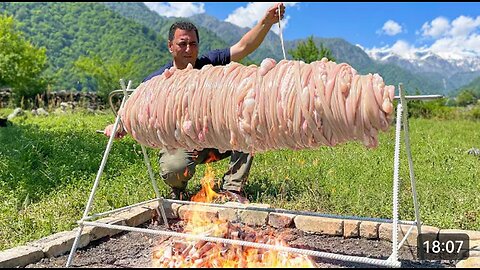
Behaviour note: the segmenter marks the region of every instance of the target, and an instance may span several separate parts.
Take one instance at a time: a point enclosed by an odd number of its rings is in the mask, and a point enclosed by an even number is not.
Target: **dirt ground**
[[[72,263],[72,267],[84,268],[88,267],[103,268],[129,268],[152,267],[152,250],[167,237],[157,235],[132,232],[123,232],[112,237],[98,240],[77,251]],[[381,240],[353,239],[345,239],[341,237],[333,237],[306,233],[299,230],[289,228],[278,230],[283,235],[288,235],[285,241],[292,247],[331,253],[342,254],[380,259],[385,260],[391,253],[392,247],[390,242]],[[457,261],[416,261],[416,249],[403,246],[399,251],[398,255],[402,268],[454,268]],[[338,261],[324,258],[312,257],[318,267],[327,268],[380,268],[373,265]],[[69,253],[53,258],[45,258],[34,264],[27,265],[26,268],[47,268],[65,267]],[[182,221],[170,220],[171,230],[178,231],[183,227]],[[161,226],[146,223],[139,227],[154,229],[162,229]]]

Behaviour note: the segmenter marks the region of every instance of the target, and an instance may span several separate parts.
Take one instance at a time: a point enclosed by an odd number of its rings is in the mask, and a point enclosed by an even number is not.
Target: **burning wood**
[[[205,241],[201,240],[196,242],[188,242],[171,239],[158,246],[157,246],[153,254],[153,267],[209,267],[292,267],[315,267],[315,263],[310,259],[307,256],[282,252],[274,250],[260,249],[250,247]],[[274,233],[272,229],[262,230],[255,230],[245,225],[227,222],[226,230],[220,237],[227,239],[233,239],[275,245],[286,245],[280,240],[275,238]]]
[[[186,267],[243,267],[315,267],[314,262],[306,256],[273,250],[264,249],[206,241],[194,241],[190,239],[180,240],[171,238],[170,239],[155,247],[152,258],[154,267],[167,267],[171,268]],[[190,211],[191,215],[187,215],[183,229],[183,233],[229,239],[266,244],[276,246],[287,246],[281,237],[275,235],[275,231],[271,228],[264,230],[257,228],[252,228],[242,224],[226,222],[207,218],[206,213],[201,211]],[[193,197],[195,201],[210,202],[220,196],[212,190],[214,178],[210,167],[207,166],[207,174],[202,180],[202,189],[197,195]]]

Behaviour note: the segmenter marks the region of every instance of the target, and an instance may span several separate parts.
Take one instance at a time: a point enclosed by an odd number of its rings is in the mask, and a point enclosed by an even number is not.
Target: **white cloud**
[[[448,33],[449,29],[451,28],[448,19],[447,19],[443,17],[437,17],[431,22],[427,22],[422,25],[422,35],[426,37],[438,38],[439,37]]]
[[[398,40],[390,49],[391,49],[391,51],[399,55],[403,58],[412,59],[410,58],[415,58],[415,51],[418,50],[407,42],[402,40]]]
[[[461,15],[450,22],[446,17],[438,17],[429,22],[425,22],[417,33],[426,38],[433,39],[430,46],[416,47],[403,40],[399,40],[393,45],[380,48],[364,49],[368,54],[392,52],[404,58],[410,59],[415,57],[415,52],[419,52],[430,51],[446,59],[463,59],[471,57],[480,57],[480,15],[475,18]]]
[[[279,27],[277,23],[276,25],[272,26],[271,31],[273,31],[275,34],[280,35],[280,26],[283,34],[285,31],[285,29],[287,25],[290,18],[288,15],[283,17],[285,18],[280,21],[280,25]]]
[[[430,48],[435,53],[445,58],[461,59],[462,58],[475,56],[480,56],[480,38],[479,34],[480,30],[480,15],[476,19],[462,15],[453,20],[445,29],[446,29],[438,39],[434,41]]]
[[[430,47],[431,51],[445,58],[457,59],[461,59],[467,57],[480,56],[480,35],[476,34],[473,34],[469,36],[458,36],[454,38],[449,37],[440,39],[434,42]]]
[[[385,34],[392,36],[396,35],[402,32],[402,26],[396,22],[392,20],[387,20],[389,21],[385,22],[381,30],[379,31],[377,31],[377,33],[382,34],[384,33]]]
[[[480,26],[480,16],[479,16],[475,19],[474,19],[470,17],[463,16],[461,16],[457,18],[452,22],[452,28],[449,34],[453,37],[463,37],[467,36],[473,32],[477,28]]]
[[[268,9],[272,7],[273,3],[267,2],[250,2],[244,7],[240,7],[236,9],[230,14],[228,16],[225,21],[236,25],[240,27],[247,27],[252,28],[258,21],[258,20],[262,19]],[[282,30],[286,28],[290,16],[288,16],[288,9],[286,9],[284,19],[280,23]],[[284,2],[285,7],[291,7],[295,6],[298,2]],[[277,34],[279,34],[279,26],[273,26],[271,30]]]
[[[189,17],[201,13],[205,13],[204,3],[194,2],[143,2],[150,10],[156,11],[159,15],[169,17]]]

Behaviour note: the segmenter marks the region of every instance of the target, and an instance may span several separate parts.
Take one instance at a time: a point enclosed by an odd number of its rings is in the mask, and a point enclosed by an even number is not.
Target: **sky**
[[[418,51],[431,51],[445,58],[462,59],[466,57],[480,57],[480,3],[457,2],[326,2],[283,2],[286,7],[285,18],[280,23],[284,40],[302,39],[312,36],[326,38],[342,38],[353,44],[361,47],[367,51],[392,51],[406,58]],[[242,27],[252,27],[264,16],[265,12],[275,2],[197,2],[185,3],[163,2],[145,2],[148,7],[163,16],[186,17],[201,13],[207,14]],[[280,29],[276,23],[272,28],[275,33],[279,34]]]

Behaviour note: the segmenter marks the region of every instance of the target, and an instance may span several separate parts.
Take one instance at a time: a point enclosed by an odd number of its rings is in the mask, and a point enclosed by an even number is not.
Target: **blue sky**
[[[318,37],[337,37],[342,38],[353,44],[357,44],[367,50],[392,50],[402,55],[407,56],[414,51],[423,50],[431,50],[442,56],[451,58],[469,56],[480,56],[480,3],[456,2],[446,3],[424,2],[362,2],[358,3],[348,2],[283,2],[286,6],[286,18],[282,24],[284,40],[292,40],[307,37],[311,35]],[[228,21],[237,25],[250,27],[254,25],[272,3],[258,2],[202,2],[180,3],[159,2],[145,4],[163,16],[176,16],[186,17],[199,13],[206,13],[224,21]],[[272,30],[278,33],[278,26],[274,25]]]

